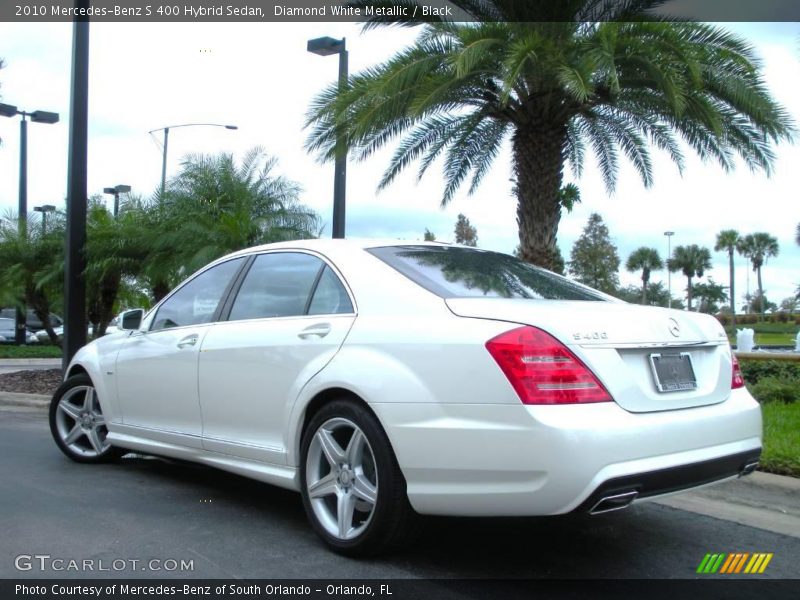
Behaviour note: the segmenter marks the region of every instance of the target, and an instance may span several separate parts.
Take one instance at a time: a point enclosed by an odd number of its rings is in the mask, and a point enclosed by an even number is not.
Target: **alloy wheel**
[[[364,532],[369,525],[375,510],[378,498],[378,476],[375,457],[365,434],[354,422],[342,417],[335,417],[324,422],[315,432],[309,447],[306,463],[306,491],[315,515],[319,522],[330,535],[340,540],[352,540]]]
[[[59,400],[56,408],[55,419],[56,429],[60,439],[69,450],[79,456],[90,458],[98,457],[104,454],[110,447],[110,443],[106,440],[108,432],[106,422],[101,410],[94,387],[88,385],[72,387]]]

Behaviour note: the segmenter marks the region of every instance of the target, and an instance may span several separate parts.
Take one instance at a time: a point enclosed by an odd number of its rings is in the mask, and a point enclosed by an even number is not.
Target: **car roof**
[[[351,238],[341,239],[317,238],[273,243],[256,246],[241,250],[228,255],[225,258],[278,249],[302,249],[315,250],[321,252],[360,249],[365,249],[390,246],[407,246],[456,247],[461,245],[444,242],[434,241],[407,240],[386,238]]]

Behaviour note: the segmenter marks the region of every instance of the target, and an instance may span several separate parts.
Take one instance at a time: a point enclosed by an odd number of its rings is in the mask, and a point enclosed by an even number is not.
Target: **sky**
[[[314,94],[337,77],[337,56],[322,57],[306,53],[306,40],[319,36],[346,37],[351,74],[378,63],[413,41],[417,32],[392,28],[362,33],[358,25],[347,23],[92,23],[90,49],[89,195],[118,184],[131,185],[133,193],[149,196],[160,185],[163,132],[148,131],[186,123],[236,124],[234,131],[216,127],[188,127],[170,130],[167,177],[178,173],[182,157],[189,153],[231,153],[238,158],[255,145],[279,159],[278,172],[302,184],[301,200],[319,212],[330,235],[334,165],[320,164],[304,150],[306,111]],[[675,231],[671,245],[698,244],[710,248],[715,267],[702,279],[728,285],[727,254],[712,252],[717,231],[732,228],[744,234],[763,230],[778,238],[781,254],[762,269],[767,298],[778,303],[800,285],[800,247],[793,241],[799,219],[800,143],[777,146],[773,176],[748,171],[744,164],[728,174],[714,163],[705,164],[688,152],[683,177],[665,154],[654,151],[655,185],[646,190],[630,165],[623,162],[615,194],[608,196],[593,157],[588,158],[581,178],[573,181],[580,187],[582,202],[571,214],[563,214],[558,242],[565,259],[592,211],[602,214],[623,262],[633,250],[646,244],[667,256],[666,230]],[[427,227],[442,241],[452,241],[456,216],[463,212],[478,230],[479,247],[511,253],[518,243],[509,151],[507,146],[480,188],[470,197],[465,187],[446,208],[439,207],[444,181],[436,166],[418,183],[414,166],[381,193],[375,189],[393,148],[392,144],[364,162],[349,162],[347,176],[347,237],[383,237],[418,240]],[[58,111],[62,119],[57,125],[28,124],[28,207],[51,203],[63,208],[67,188],[71,23],[0,23],[0,56],[7,65],[0,72],[0,101],[28,110]],[[763,74],[772,93],[800,126],[800,23],[762,24],[724,24],[752,42],[763,64]],[[0,118],[0,215],[17,208],[19,153],[19,119]],[[737,255],[736,296],[756,290],[756,277]],[[678,297],[686,286],[683,275],[672,274],[672,291]],[[621,269],[621,284],[640,284],[638,276]],[[655,272],[650,280],[667,282],[666,271]]]

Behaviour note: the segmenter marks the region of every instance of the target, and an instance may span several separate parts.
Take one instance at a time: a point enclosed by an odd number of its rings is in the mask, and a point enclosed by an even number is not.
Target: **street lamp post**
[[[65,258],[65,304],[62,367],[65,371],[72,358],[80,348],[86,344],[87,333],[86,296],[86,283],[84,278],[85,264],[88,175],[88,111],[89,89],[89,49],[90,35],[88,18],[76,17],[73,24],[71,63],[70,112],[66,218]],[[75,0],[75,7],[88,11],[91,0]]]
[[[127,193],[131,191],[131,186],[121,184],[113,187],[107,187],[103,190],[105,194],[114,195],[114,200],[113,215],[116,220],[119,210],[119,195],[122,193]]]
[[[667,256],[668,262],[671,258],[671,238],[674,234],[674,231],[665,231],[664,234],[667,238],[668,242],[668,254]],[[671,270],[668,265],[667,272],[668,270],[668,308],[672,309],[671,308]]]
[[[332,232],[332,238],[345,238],[346,183],[346,171],[347,149],[341,132],[337,132],[335,159],[334,197],[333,201]],[[328,56],[334,54],[339,54],[339,76],[338,83],[340,92],[346,86],[348,78],[348,52],[346,48],[346,38],[339,40],[329,37],[322,37],[307,41],[307,51],[322,56]]]
[[[165,192],[166,174],[168,146],[169,134],[170,129],[173,129],[181,127],[202,126],[222,127],[231,130],[236,130],[239,128],[235,125],[230,125],[211,123],[190,123],[186,124],[174,125],[156,129],[149,131],[150,135],[160,130],[164,132],[163,139],[162,166],[161,187],[160,202],[163,197]]]
[[[46,214],[49,212],[54,212],[57,208],[53,205],[44,205],[40,206],[35,206],[33,210],[36,212],[42,212],[42,237],[46,236]]]
[[[60,117],[57,113],[39,110],[31,112],[20,110],[15,106],[0,103],[0,116],[11,117],[18,115],[22,117],[20,124],[20,153],[19,176],[18,223],[20,239],[27,237],[27,116],[33,122],[49,124],[57,123]],[[16,313],[15,340],[16,345],[24,345],[26,341],[26,311],[18,308]]]

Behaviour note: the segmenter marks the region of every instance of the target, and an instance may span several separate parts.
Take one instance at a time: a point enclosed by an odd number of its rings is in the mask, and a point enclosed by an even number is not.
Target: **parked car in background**
[[[44,343],[48,343],[51,341],[49,336],[46,330],[42,330],[35,333],[39,342]],[[63,340],[63,334],[64,326],[54,327],[54,332],[59,342]],[[87,331],[87,337],[90,338],[93,336],[93,327],[89,324]],[[108,330],[107,328],[107,333],[111,333],[111,329],[110,326]]]
[[[29,330],[36,332],[44,329],[44,324],[41,319],[37,316],[33,310],[28,309],[26,315],[26,325]],[[0,309],[0,318],[9,318],[15,321],[16,317],[16,309],[7,307]],[[63,320],[57,315],[50,313],[49,318],[52,327],[59,327],[63,325]]]
[[[722,326],[709,315],[628,304],[507,255],[446,244],[317,239],[259,246],[223,257],[192,275],[145,315],[122,319],[126,333],[99,338],[77,351],[50,406],[50,430],[60,450],[77,462],[104,462],[131,450],[199,462],[300,492],[311,525],[328,546],[345,554],[370,554],[400,545],[414,529],[417,514],[479,516],[535,516],[578,512],[596,514],[622,509],[634,502],[741,476],[755,470],[761,451],[761,411],[747,390]]]
[[[9,343],[14,343],[15,339],[16,323],[15,319],[11,319],[0,316],[0,342],[8,344]],[[26,344],[38,344],[39,340],[36,336],[30,329],[26,329]]]

